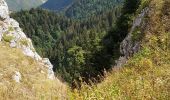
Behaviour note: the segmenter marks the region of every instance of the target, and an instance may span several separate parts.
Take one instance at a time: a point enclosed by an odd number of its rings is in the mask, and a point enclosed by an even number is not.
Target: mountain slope
[[[72,18],[76,18],[80,19],[81,18],[85,18],[95,15],[99,15],[106,11],[108,11],[110,9],[117,8],[121,5],[123,0],[49,0],[40,7],[54,11],[60,11],[64,13],[65,13],[66,16]]]
[[[59,11],[65,9],[72,4],[75,0],[48,0],[47,2],[40,6],[43,8],[55,11]]]
[[[45,2],[47,0],[6,0],[7,4],[9,5],[9,9],[13,11],[18,11],[22,9],[28,9],[37,7]]]
[[[169,14],[170,8],[170,0],[151,0],[150,2],[146,0],[142,0],[142,2],[137,12],[134,22],[136,22],[137,16],[141,16],[142,13],[139,14],[143,8],[148,7],[149,9],[145,17],[141,20],[142,22],[138,28],[129,33],[127,37],[131,37],[130,41],[129,45],[132,45],[138,42],[140,43],[141,48],[138,52],[133,55],[133,51],[130,56],[125,54],[128,58],[125,65],[122,64],[123,68],[116,68],[110,73],[106,73],[106,77],[104,81],[95,86],[95,84],[90,88],[87,84],[83,85],[81,90],[76,90],[72,97],[74,99],[82,99],[99,98],[109,100],[119,99],[122,100],[154,100],[152,99],[161,100],[170,100],[170,89],[169,91],[170,85],[170,58],[170,12]],[[125,51],[128,48],[124,47]],[[137,22],[141,22],[138,19]],[[133,23],[134,26],[137,23]],[[126,0],[127,2],[130,0]],[[127,42],[128,44],[129,38]]]
[[[55,98],[53,99],[65,98],[65,85],[58,80],[58,79],[54,77],[54,74],[52,69],[53,67],[50,62],[47,58],[41,58],[37,53],[34,48],[32,44],[32,42],[22,31],[17,21],[9,17],[9,11],[6,3],[4,0],[0,0],[0,99],[3,100],[22,100],[29,99],[33,100],[45,98],[43,99]],[[58,93],[58,90],[60,90],[60,93]]]
[[[4,42],[0,42],[0,55],[1,53],[0,60],[0,99],[3,100],[23,100],[27,99],[32,100],[43,99],[41,98],[48,99],[50,98],[57,99],[65,98],[66,93],[65,90],[66,89],[65,85],[58,80],[57,79],[53,80],[49,80],[46,75],[47,72],[48,74],[48,69],[47,71],[46,67],[39,63],[35,60],[29,57],[25,56],[22,52],[22,50],[15,48],[11,48],[8,43]],[[14,81],[17,81],[18,73],[21,75],[19,81],[20,79],[20,83]]]
[[[29,11],[23,11],[12,14],[10,15],[14,18],[19,22],[22,28],[27,34],[32,39],[37,51],[43,56],[46,57],[50,58],[54,66],[55,72],[71,84],[73,79],[78,79],[78,77],[83,75],[85,80],[85,78],[90,78],[90,76],[96,77],[105,67],[102,66],[108,64],[107,69],[111,68],[108,62],[110,59],[105,56],[107,55],[111,57],[111,54],[105,54],[107,51],[102,43],[103,38],[114,25],[115,21],[117,18],[116,14],[115,16],[115,11],[114,9],[110,11],[110,10],[102,14],[97,16],[93,16],[85,20],[79,21],[62,16],[53,12],[50,12],[46,10],[38,9],[32,9]],[[71,49],[76,46],[82,48],[85,53],[83,55],[85,59],[84,60],[84,64],[79,65],[79,68],[73,68],[76,66],[73,59],[72,55],[68,54],[69,49]],[[78,71],[76,75],[72,74],[76,71]],[[101,59],[105,58],[105,60]],[[103,52],[101,53],[98,52]],[[87,67],[84,66],[89,66]]]
[[[1,0],[0,3],[0,52],[1,53],[0,60],[0,99],[5,100],[11,99],[14,100],[21,100],[30,99],[36,100],[41,99],[64,100],[89,100],[93,99],[110,100],[169,100],[170,98],[170,30],[170,0],[141,0],[141,2],[138,0],[126,0],[122,11],[122,15],[118,19],[116,26],[109,34],[106,42],[112,46],[115,44],[111,41],[121,41],[116,39],[119,38],[124,39],[122,43],[120,43],[120,49],[122,56],[126,58],[125,65],[120,64],[110,73],[105,73],[105,79],[100,83],[96,85],[96,83],[90,85],[82,83],[81,88],[72,90],[68,90],[68,99],[64,97],[67,93],[61,90],[66,88],[56,80],[47,80],[46,75],[47,69],[31,57],[25,56],[20,46],[16,48],[12,43],[17,41],[11,41],[13,38],[13,34],[20,38],[14,38],[19,40],[26,36],[22,34],[17,22],[9,18],[7,9],[6,5],[3,0]],[[78,59],[74,59],[73,63],[78,61],[82,62],[83,57],[82,56],[82,48],[75,46],[67,51],[73,56],[78,56]],[[95,45],[99,43],[96,42],[101,40],[98,38],[93,39],[93,41],[85,40],[85,43],[94,44],[92,50],[96,48],[102,48]],[[21,46],[27,45],[27,41],[18,41]],[[97,37],[94,33],[96,32],[92,31],[93,34],[88,35],[91,37]],[[17,79],[19,78],[19,82],[18,82],[12,78]],[[74,55],[75,51],[81,51]],[[125,59],[119,59],[120,63]],[[84,37],[77,40],[84,40]],[[103,52],[98,52],[102,55],[103,55]],[[17,74],[19,70],[21,74]],[[68,59],[69,63],[72,60]],[[100,58],[104,61],[106,59]],[[19,29],[19,32],[15,31]],[[118,35],[117,32],[121,32]],[[70,42],[66,43],[70,45]],[[60,44],[57,49],[60,45],[63,50],[63,48]],[[108,59],[106,63],[109,63]],[[112,37],[117,36],[114,38]]]
[[[110,9],[115,9],[116,11],[116,7],[117,8],[121,5],[123,0],[78,0],[77,2],[73,3],[73,5],[68,8],[70,9],[67,9],[65,13],[66,13],[66,16],[73,18],[79,18],[77,19],[85,18],[95,15],[99,15],[106,11]]]

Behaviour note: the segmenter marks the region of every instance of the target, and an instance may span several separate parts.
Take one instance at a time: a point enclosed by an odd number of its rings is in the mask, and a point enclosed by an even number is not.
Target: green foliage
[[[3,40],[6,42],[11,42],[12,39],[14,39],[14,37],[10,35],[7,35],[5,32],[3,35]]]
[[[144,8],[148,7],[149,4],[151,0],[141,0],[141,2],[137,13],[141,12]]]
[[[75,46],[71,48],[68,50],[68,53],[71,58],[71,60],[72,58],[74,63],[76,63],[74,65],[78,66],[85,63],[84,59],[85,61],[84,54],[86,52],[83,51],[81,47]]]
[[[132,41],[140,41],[142,39],[143,35],[140,29],[141,28],[136,28],[132,33]]]
[[[142,49],[136,54],[131,58],[128,61],[124,68],[117,70],[116,68],[111,74],[107,73],[105,79],[102,83],[96,84],[91,83],[91,86],[85,83],[82,84],[79,90],[75,89],[70,92],[68,96],[70,100],[89,100],[93,99],[112,100],[150,100],[154,99],[159,100],[165,100],[170,98],[170,84],[169,80],[170,74],[170,42],[169,35],[170,37],[169,28],[170,22],[169,20],[170,14],[166,12],[169,11],[170,0],[165,0],[164,3],[165,7],[162,7],[162,3],[159,2],[163,0],[153,0],[152,1],[150,11],[149,17],[146,22],[147,22],[147,26],[144,32],[149,33],[141,39],[141,43]],[[86,78],[90,78],[86,75],[93,77],[91,73],[98,74],[102,69],[107,68],[110,63],[113,56],[115,57],[118,52],[119,45],[123,38],[127,35],[129,27],[131,27],[133,18],[138,10],[140,4],[138,0],[126,0],[124,7],[122,10],[122,14],[116,23],[115,27],[113,28],[114,25],[109,25],[106,20],[101,21],[101,19],[106,18],[102,16],[101,18],[93,17],[84,22],[75,22],[71,20],[66,24],[64,25],[60,23],[59,25],[61,30],[59,35],[54,35],[57,37],[59,36],[60,38],[56,40],[55,44],[48,56],[50,57],[54,64],[59,65],[55,68],[58,75],[58,71],[62,77],[69,82],[71,82],[76,78],[80,76],[86,76]],[[50,88],[42,86],[36,85],[34,86],[39,86],[34,88],[40,91],[36,91],[42,93],[41,99],[44,99],[46,95],[43,93],[51,93],[57,94],[58,90],[53,84],[48,84],[44,86],[50,86]],[[30,34],[31,37],[35,36],[36,38],[35,42],[42,42],[46,39],[41,35],[48,34],[41,31],[46,27],[42,27],[44,28],[39,29],[38,35]],[[133,35],[134,40],[139,40],[138,28]],[[26,73],[31,72],[35,66],[30,69],[25,70]],[[96,22],[98,24],[86,24],[90,22],[88,20]],[[42,49],[46,50],[48,48],[36,46],[38,49]],[[39,15],[36,13],[39,19],[45,13]],[[107,26],[103,25],[102,23],[106,23]],[[39,90],[44,90],[49,89],[43,92]],[[21,88],[16,87],[17,90]],[[157,7],[161,7],[158,10]],[[33,16],[28,14],[27,16]],[[70,28],[70,27],[74,27],[74,29]],[[7,53],[6,55],[1,57],[6,57]],[[30,88],[30,83],[29,86],[25,85]],[[54,95],[50,95],[51,98]],[[69,26],[69,28],[64,27]],[[50,91],[55,89],[55,91]],[[74,26],[72,26],[74,22]],[[46,78],[45,76],[42,77]]]
[[[98,84],[94,84],[91,86],[86,85],[88,84],[83,84],[81,89],[79,90],[74,90],[74,91],[70,93],[70,98],[73,100],[81,100],[95,98],[95,99],[116,100],[150,100],[154,99],[161,100],[166,100],[170,98],[170,89],[169,91],[170,86],[169,79],[170,75],[169,70],[170,72],[170,49],[169,45],[170,41],[169,32],[169,20],[167,23],[166,21],[170,15],[164,14],[160,14],[163,16],[159,16],[159,12],[156,8],[159,6],[157,5],[161,6],[160,1],[165,1],[163,0],[152,0],[152,4],[150,6],[150,11],[153,12],[146,21],[147,25],[143,32],[150,33],[143,37],[141,41],[141,50],[128,60],[125,66],[125,67],[122,68],[118,70],[116,69],[110,73],[107,73],[104,81]],[[170,6],[170,1],[166,0],[165,4],[169,3]],[[169,9],[166,4],[167,9]],[[160,9],[160,10],[164,9],[165,10],[165,8]],[[161,11],[161,13],[164,12],[164,11]],[[153,24],[153,23],[157,23],[158,24]],[[157,19],[158,17],[158,20],[154,20]],[[151,30],[148,29],[153,29]]]
[[[104,54],[106,55],[110,55],[115,58],[119,58],[121,56],[119,48],[120,48],[120,43],[122,42],[129,32],[129,30],[132,26],[134,17],[135,17],[135,13],[136,13],[138,8],[140,4],[140,0],[125,0],[124,3],[124,4],[121,11],[121,15],[117,20],[114,27],[111,29],[105,37],[105,41],[104,44],[107,51],[110,51]],[[112,60],[112,57],[109,61],[107,58],[107,62],[114,62],[113,60],[116,60],[114,59]]]
[[[80,67],[78,68],[83,70],[77,70],[77,76],[81,76],[86,78],[82,80],[88,80],[88,78],[95,77],[100,74],[101,74],[104,69],[106,64],[109,65],[108,61],[106,58],[112,55],[107,55],[107,56],[103,53],[107,52],[107,50],[105,50],[103,43],[104,37],[113,26],[117,18],[116,14],[120,11],[118,8],[116,9],[113,8],[106,11],[101,14],[96,16],[92,16],[83,20],[79,20],[71,19],[61,15],[55,13],[40,9],[32,9],[29,11],[23,11],[12,14],[10,15],[13,17],[19,22],[21,27],[22,27],[24,32],[26,33],[28,37],[32,39],[35,47],[39,54],[40,54],[44,57],[46,57],[50,58],[51,62],[53,63],[55,72],[65,80],[71,84],[74,76],[74,70],[72,70],[72,67]],[[83,64],[79,64],[72,62],[74,61],[72,55],[69,54],[68,51],[75,46],[81,47],[85,54],[83,54],[84,60]],[[105,58],[105,62],[101,59]],[[106,69],[108,69],[112,66],[108,66],[108,68]]]
[[[14,28],[13,27],[9,27],[8,31],[14,31]]]
[[[66,52],[68,52],[69,58],[67,58],[68,62],[69,62],[68,66],[72,68],[69,69],[73,71],[71,71],[73,76],[72,82],[75,78],[76,79],[80,77],[79,72],[80,74],[81,70],[84,70],[80,67],[85,64],[85,60],[84,53],[85,53],[83,49],[82,51],[82,48],[77,46],[75,46],[71,48]]]
[[[130,60],[128,64],[124,66],[139,66],[140,65],[139,62],[143,61],[145,59],[145,60],[150,57],[150,55],[153,53],[151,52],[150,48],[147,47],[144,47],[139,52],[133,56],[133,60]],[[146,58],[146,59],[145,58]]]
[[[19,42],[23,45],[28,46],[29,44],[28,45],[28,40],[24,39],[21,39]]]
[[[128,32],[129,27],[131,26],[135,11],[137,10],[139,1],[137,0],[133,0],[132,3],[129,3],[128,0],[125,3],[123,9],[119,0],[120,6],[119,4],[110,8],[106,6],[109,1],[105,1],[101,0],[100,3],[104,2],[103,9],[105,9],[105,6],[107,10],[97,14],[92,15],[82,20],[71,19],[61,15],[55,13],[40,9],[32,9],[29,11],[22,11],[12,15],[20,24],[24,31],[33,41],[33,43],[37,50],[42,56],[50,58],[50,61],[53,63],[55,72],[65,80],[70,83],[75,79],[79,81],[78,77],[82,77],[83,81],[89,82],[89,79],[96,79],[99,75],[103,75],[104,69],[109,70],[112,66],[114,64],[114,60],[120,56],[119,49],[119,43],[124,39]],[[75,57],[76,53],[72,52],[80,48],[79,57]],[[93,1],[88,1],[94,3],[99,2],[95,0]],[[79,63],[83,61],[83,65]],[[88,2],[83,2],[88,4]],[[81,52],[85,52],[84,54]],[[71,52],[74,54],[69,53]],[[122,14],[121,13],[122,8]],[[76,73],[76,75],[73,74]]]
[[[8,34],[8,32],[10,32],[14,30],[13,27],[9,27],[7,33],[6,31],[3,35],[3,40],[6,42],[11,42],[12,38],[13,39],[15,38],[13,36]]]

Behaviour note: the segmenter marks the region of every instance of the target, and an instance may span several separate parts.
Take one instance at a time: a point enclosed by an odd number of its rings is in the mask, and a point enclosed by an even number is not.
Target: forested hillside
[[[47,11],[48,10],[36,9],[32,9],[29,11],[23,11],[10,15],[13,17],[19,22],[25,33],[32,39],[37,51],[43,56],[50,58],[51,62],[53,63],[56,74],[57,75],[69,83],[74,84],[74,80],[79,81],[84,81],[88,82],[89,80],[96,81],[100,81],[101,77],[97,77],[103,75],[105,70],[111,69],[114,64],[116,59],[120,56],[119,46],[121,42],[126,36],[130,27],[131,27],[134,13],[137,9],[141,1],[134,1],[125,3],[123,9],[121,10],[122,7],[118,4],[116,8],[109,9],[100,14],[94,15],[88,17],[83,20],[79,20],[68,18],[62,15]]]
[[[123,2],[123,0],[77,0],[77,2],[76,2],[66,10],[65,14],[67,14],[65,15],[72,18],[76,18],[80,19],[89,17],[93,15],[97,15],[102,14],[102,13],[111,9],[117,9],[118,11],[119,7],[117,6],[120,6]]]
[[[114,24],[117,18],[117,10],[113,9],[105,12],[100,15],[96,16],[91,16],[91,17],[81,21],[67,18],[63,16],[59,15],[55,13],[40,9],[32,9],[29,11],[22,11],[11,15],[20,23],[20,25],[27,34],[32,39],[37,51],[42,55],[46,57],[50,58],[54,65],[54,69],[58,75],[59,75],[65,80],[70,83],[72,83],[74,79],[78,79],[80,76],[86,79],[98,76],[100,74],[102,74],[104,69],[108,69],[111,67],[111,63],[115,63],[113,61],[114,57],[112,58],[113,55],[118,56],[117,52],[114,55],[112,51],[108,51],[105,45],[103,45],[103,40],[106,34],[110,33],[109,32],[115,24]],[[116,42],[115,45],[116,47]]]
[[[116,11],[119,10],[120,7],[123,3],[123,0],[48,0],[48,1],[40,7],[57,12],[60,12],[67,16],[67,17],[72,18],[81,19],[86,18],[92,16],[96,16],[101,14],[109,10],[115,9]],[[118,13],[119,11],[115,13],[119,14]]]
[[[55,11],[60,11],[65,9],[73,4],[76,0],[48,0],[47,2],[41,5],[41,7],[47,9]]]
[[[145,23],[140,25],[137,30],[133,31],[131,35],[133,40],[134,38],[143,36],[138,40],[141,44],[141,48],[139,52],[133,55],[122,68],[113,69],[110,73],[106,73],[106,77],[104,81],[99,84],[94,84],[93,86],[89,86],[85,83],[81,88],[81,90],[75,90],[73,94],[70,98],[74,100],[78,100],[80,99],[85,100],[89,100],[92,98],[98,99],[99,98],[105,100],[170,100],[170,73],[170,0],[140,0],[142,1],[138,9],[134,14],[136,18],[140,14],[141,8],[149,9],[149,10],[143,20],[141,21]],[[138,1],[136,0],[126,0],[128,4],[133,4],[132,1]],[[140,28],[144,25],[145,26],[141,31]],[[133,10],[128,10],[131,11]]]
[[[23,29],[28,36],[32,39],[37,51],[43,56],[50,58],[54,66],[54,71],[55,69],[56,74],[69,83],[74,84],[74,80],[78,81],[82,80],[88,82],[89,79],[93,81],[99,81],[100,77],[97,76],[102,76],[105,70],[111,69],[114,64],[116,59],[120,56],[119,47],[120,43],[126,36],[130,27],[131,27],[132,23],[133,14],[137,9],[141,1],[134,1],[130,3],[128,1],[122,10],[119,10],[122,8],[119,4],[115,10],[115,8],[109,9],[104,12],[100,14],[95,15],[82,20],[71,19],[61,15],[46,10],[38,9],[32,9],[29,11],[22,11],[11,15],[20,23],[20,24]]]

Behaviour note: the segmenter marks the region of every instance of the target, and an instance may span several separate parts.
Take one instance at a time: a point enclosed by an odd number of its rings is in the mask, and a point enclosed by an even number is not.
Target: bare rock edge
[[[2,41],[9,42],[10,47],[13,48],[18,48],[22,50],[23,54],[30,57],[34,59],[39,63],[40,63],[47,68],[48,72],[47,74],[47,78],[51,79],[55,79],[55,78],[53,70],[53,66],[49,60],[48,58],[43,58],[38,54],[33,46],[31,39],[27,37],[20,27],[19,28],[19,23],[15,20],[11,18],[10,18],[9,14],[9,10],[6,2],[4,1],[6,0],[0,0],[0,42]]]
[[[131,28],[130,31],[122,42],[121,41],[120,47],[120,51],[121,55],[124,55],[120,57],[119,58],[116,62],[116,66],[115,67],[117,68],[122,67],[125,63],[126,65],[127,60],[140,50],[141,46],[141,42],[140,40],[138,41],[133,41],[133,40],[132,36],[133,37],[132,33],[134,32],[136,28],[140,27],[142,30],[145,26],[144,17],[146,16],[149,10],[149,8],[147,7],[143,9],[140,14],[138,14],[136,18],[134,20]],[[142,32],[139,34],[144,35],[144,33]]]

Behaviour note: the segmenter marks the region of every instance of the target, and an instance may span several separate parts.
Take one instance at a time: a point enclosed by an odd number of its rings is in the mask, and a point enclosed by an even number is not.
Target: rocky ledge
[[[30,57],[34,59],[38,62],[42,64],[42,66],[44,66],[46,67],[48,71],[47,76],[50,79],[54,79],[55,77],[54,78],[53,66],[50,62],[48,58],[41,58],[38,54],[33,46],[31,39],[27,37],[20,27],[19,28],[19,23],[15,20],[11,18],[10,19],[8,7],[5,1],[4,0],[0,0],[0,43],[1,41],[8,42],[10,47],[13,48],[18,48],[22,50],[23,54]]]

